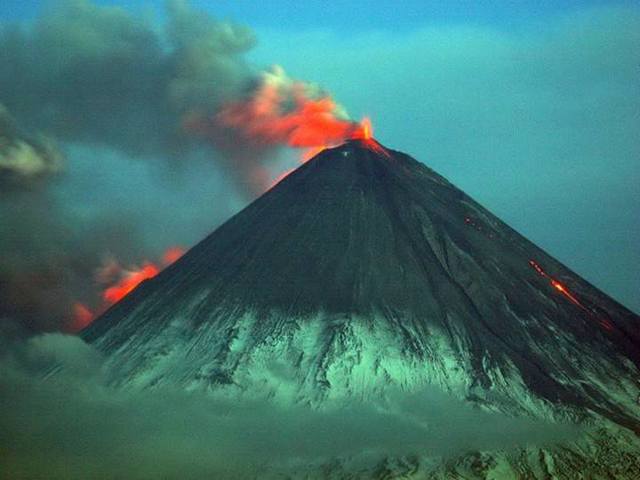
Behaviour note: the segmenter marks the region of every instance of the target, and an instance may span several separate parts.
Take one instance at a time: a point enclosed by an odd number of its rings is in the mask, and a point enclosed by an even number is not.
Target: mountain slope
[[[106,354],[110,382],[117,385],[153,386],[173,383],[188,389],[216,388],[231,391],[293,396],[298,401],[315,403],[330,398],[373,395],[396,386],[411,390],[430,383],[487,408],[542,417],[585,418],[595,413],[636,432],[640,432],[638,369],[640,365],[639,318],[532,244],[435,172],[403,153],[388,150],[371,140],[355,140],[320,153],[210,235],[160,275],[145,282],[86,329],[82,336]]]

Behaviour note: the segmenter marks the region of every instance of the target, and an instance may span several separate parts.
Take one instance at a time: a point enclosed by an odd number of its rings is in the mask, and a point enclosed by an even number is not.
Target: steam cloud
[[[55,3],[31,24],[0,24],[0,237],[3,249],[0,261],[0,318],[16,318],[32,331],[78,329],[73,317],[77,301],[95,305],[100,294],[91,281],[107,256],[115,256],[126,266],[141,263],[162,248],[181,243],[172,232],[163,235],[164,247],[145,245],[150,219],[126,212],[106,213],[64,194],[80,187],[71,167],[81,161],[90,165],[95,177],[106,176],[110,151],[129,161],[118,165],[132,172],[141,161],[176,177],[186,168],[200,169],[207,176],[213,175],[199,159],[206,155],[233,184],[224,194],[246,199],[264,191],[272,181],[269,166],[280,144],[298,146],[301,131],[307,137],[303,146],[313,143],[301,122],[320,119],[324,128],[333,121],[344,130],[353,127],[340,107],[318,88],[288,79],[281,69],[275,69],[276,74],[259,74],[243,58],[256,42],[253,32],[244,26],[219,21],[191,8],[186,1],[171,0],[166,3],[166,20],[134,16],[121,8],[98,6],[87,0],[64,0]],[[264,93],[273,86],[277,78],[279,97],[269,113],[243,108],[241,117],[230,117],[231,110],[264,102]],[[197,230],[199,235],[215,226],[213,210],[209,221],[200,225],[184,225],[180,230]],[[158,181],[150,194],[160,204],[167,188]],[[279,126],[278,135],[266,136],[267,121]],[[321,111],[309,111],[309,105],[321,105]],[[191,243],[199,238],[195,234],[187,239]],[[261,129],[247,130],[245,123]],[[218,213],[218,220],[230,212]],[[318,144],[327,143],[316,137]]]
[[[0,360],[0,387],[5,394],[0,398],[0,443],[3,447],[3,471],[0,478],[127,478],[131,479],[154,478],[268,478],[289,473],[295,476],[329,462],[346,476],[363,468],[370,468],[389,456],[429,455],[435,457],[448,457],[476,449],[508,449],[520,446],[547,444],[575,438],[579,431],[576,427],[549,424],[476,410],[436,390],[428,389],[416,394],[397,394],[384,401],[336,405],[318,410],[254,399],[229,400],[221,396],[173,391],[117,391],[105,386],[99,375],[100,356],[78,338],[59,334],[46,334],[12,345],[10,354]],[[61,365],[63,370],[48,380],[34,380],[34,373],[53,364]]]
[[[34,138],[20,134],[11,115],[4,106],[0,103],[0,189],[0,195],[6,190],[21,187],[25,184],[29,184],[55,173],[60,169],[62,162],[62,155],[52,141],[44,137]]]

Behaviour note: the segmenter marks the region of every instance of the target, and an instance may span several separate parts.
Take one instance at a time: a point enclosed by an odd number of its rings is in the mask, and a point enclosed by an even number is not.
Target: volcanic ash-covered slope
[[[596,414],[638,431],[637,378],[640,355],[639,318],[536,247],[436,173],[405,154],[385,149],[373,140],[356,140],[320,153],[211,234],[166,271],[144,283],[85,330],[82,336],[106,354],[109,379],[116,385],[150,386],[174,383],[188,389],[215,388],[229,391],[291,395],[302,402],[376,394],[396,385],[409,390],[431,383],[490,408],[543,416]]]

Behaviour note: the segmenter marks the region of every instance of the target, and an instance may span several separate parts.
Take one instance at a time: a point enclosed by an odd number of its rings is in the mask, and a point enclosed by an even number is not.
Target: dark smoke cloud
[[[547,444],[575,438],[579,430],[569,425],[554,425],[528,419],[518,419],[475,409],[432,388],[413,394],[397,393],[384,400],[329,405],[320,410],[250,398],[232,400],[216,394],[187,393],[173,390],[119,391],[105,387],[100,376],[100,356],[78,338],[59,334],[46,334],[12,346],[11,353],[0,359],[0,387],[4,393],[0,399],[0,451],[3,467],[0,479],[26,478],[183,479],[220,478],[300,478],[311,471],[314,478],[323,477],[321,466],[331,463],[336,479],[370,470],[388,456],[413,456],[450,457],[474,450],[509,449],[529,445]],[[54,364],[61,366],[63,370],[45,380],[35,380],[35,375]]]
[[[17,318],[30,331],[59,330],[73,331],[78,327],[74,325],[74,303],[94,300],[96,293],[93,281],[95,271],[101,264],[108,251],[130,262],[133,256],[140,255],[142,247],[137,227],[126,219],[113,217],[99,216],[86,220],[67,210],[65,205],[60,205],[48,190],[34,192],[21,192],[2,199],[0,206],[0,238],[2,242],[2,254],[0,258],[0,321],[4,318]]]
[[[184,140],[180,127],[180,115],[195,107],[213,109],[250,87],[252,76],[241,55],[254,45],[254,36],[247,28],[220,22],[189,8],[186,2],[175,0],[167,3],[167,21],[159,31],[152,22],[134,16],[120,8],[96,6],[86,0],[67,0],[55,4],[30,26],[5,26],[0,37],[0,98],[22,122],[67,140],[93,142],[117,148],[136,155],[177,155],[182,153]]]
[[[18,318],[30,331],[77,330],[73,315],[76,302],[98,303],[100,291],[93,278],[106,257],[114,256],[125,266],[139,264],[176,243],[187,246],[231,212],[225,199],[203,208],[196,223],[177,207],[170,210],[184,221],[178,226],[163,207],[185,170],[199,170],[202,178],[181,189],[202,190],[205,177],[217,176],[228,181],[221,195],[245,200],[266,188],[267,166],[277,145],[248,146],[233,128],[220,128],[213,134],[225,139],[220,143],[204,140],[185,128],[185,120],[196,113],[212,117],[229,102],[250,98],[259,88],[262,77],[249,66],[243,56],[256,43],[249,28],[216,20],[179,0],[166,2],[166,16],[161,20],[136,16],[120,8],[93,5],[89,0],[64,0],[53,3],[37,20],[27,24],[0,24],[0,142],[0,318]],[[136,193],[145,203],[145,212],[130,199],[126,209],[108,211],[109,204],[123,195],[106,185],[88,186],[92,178],[111,179],[108,169],[121,168],[122,191],[135,189],[126,183],[134,182],[147,190]],[[173,178],[170,183],[144,171],[145,178],[140,178],[139,163],[147,164]],[[73,169],[79,164],[91,166],[91,179],[81,179]],[[207,156],[219,171],[205,167],[201,159]]]
[[[215,118],[229,104],[250,103],[264,91],[264,86],[277,77],[279,85],[279,110],[268,118],[273,125],[297,107],[293,89],[300,90],[295,96],[307,99],[326,99],[332,104],[322,112],[328,123],[333,117],[345,116],[343,109],[328,100],[328,94],[311,84],[291,81],[280,67],[277,75],[257,72],[245,60],[245,55],[256,43],[254,34],[246,27],[227,22],[219,22],[205,13],[192,9],[185,0],[166,1],[166,20],[154,22],[137,17],[120,8],[97,6],[86,0],[58,1],[30,26],[5,26],[0,32],[0,100],[25,124],[67,141],[92,143],[117,149],[133,156],[168,160],[177,163],[189,160],[189,149],[203,139],[216,150],[210,155],[229,172],[243,193],[255,196],[269,185],[262,177],[269,174],[266,167],[279,146],[290,144],[289,136],[301,136],[294,132],[264,141],[264,135],[249,135],[242,126],[221,122],[208,122],[206,136],[188,126],[194,118]],[[259,112],[247,112],[243,118],[249,124]],[[312,145],[323,144],[321,138]]]

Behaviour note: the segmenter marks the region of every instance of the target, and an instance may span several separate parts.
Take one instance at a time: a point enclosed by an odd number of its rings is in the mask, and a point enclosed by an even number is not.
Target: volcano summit
[[[442,177],[406,154],[386,149],[372,139],[358,139],[321,152],[203,240],[155,278],[148,280],[85,329],[82,336],[105,354],[108,378],[113,385],[149,388],[174,384],[189,390],[223,389],[231,394],[281,396],[318,406],[332,399],[365,398],[396,388],[411,391],[432,384],[481,408],[554,421],[576,421],[599,425],[632,438],[640,432],[640,418],[638,373],[640,365],[640,318],[539,249]],[[629,468],[640,468],[635,460]]]

